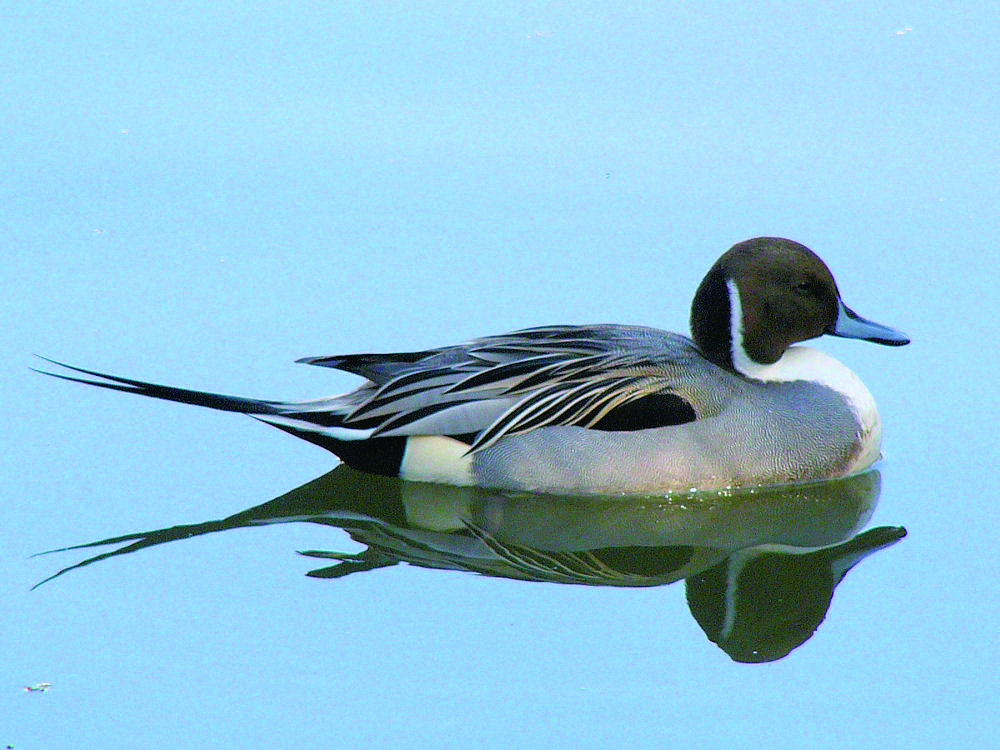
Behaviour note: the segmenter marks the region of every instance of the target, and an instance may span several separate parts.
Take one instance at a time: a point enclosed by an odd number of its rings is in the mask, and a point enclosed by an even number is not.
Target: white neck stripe
[[[746,352],[743,344],[744,332],[742,306],[738,287],[732,278],[726,281],[729,294],[730,314],[731,356],[734,369],[748,377],[765,381],[783,381],[801,379],[797,377],[788,377],[780,366],[785,355],[775,363],[770,365],[764,365],[752,360]]]
[[[854,372],[832,357],[818,349],[805,346],[793,346],[784,352],[779,360],[772,364],[760,364],[751,359],[743,347],[743,319],[739,291],[733,280],[728,280],[731,312],[732,359],[734,368],[743,375],[754,380],[769,382],[809,381],[836,391],[845,397],[860,422],[862,435],[866,436],[864,452],[857,459],[858,465],[868,465],[877,458],[881,432],[880,420],[874,398]]]

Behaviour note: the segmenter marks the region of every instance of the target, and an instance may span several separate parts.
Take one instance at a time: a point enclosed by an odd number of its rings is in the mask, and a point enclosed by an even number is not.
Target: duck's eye
[[[815,285],[810,281],[801,281],[794,284],[794,289],[797,293],[802,294],[811,294],[815,292]]]

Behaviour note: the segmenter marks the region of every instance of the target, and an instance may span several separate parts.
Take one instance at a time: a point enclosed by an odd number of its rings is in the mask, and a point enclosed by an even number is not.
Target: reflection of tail
[[[395,478],[379,477],[355,471],[344,465],[339,465],[328,473],[267,502],[219,519],[127,534],[38,553],[32,557],[72,550],[92,549],[112,544],[123,544],[116,549],[101,552],[60,570],[36,584],[33,589],[66,573],[110,558],[167,543],[231,529],[264,527],[269,525],[296,522],[311,522],[328,526],[340,526],[351,532],[354,525],[406,525],[406,513],[400,493],[401,482]],[[375,566],[373,554],[360,553],[354,556],[344,555],[346,563],[339,573],[333,574],[326,568],[314,572],[313,577],[335,577],[362,569],[369,569],[399,562],[396,558]]]
[[[373,429],[360,429],[343,426],[344,417],[352,409],[336,397],[300,403],[254,399],[172,387],[116,376],[72,366],[44,357],[39,357],[49,363],[89,377],[61,374],[35,369],[40,373],[61,379],[159,399],[245,414],[331,451],[349,465],[362,471],[391,476],[398,475],[405,448],[406,437],[371,438]]]

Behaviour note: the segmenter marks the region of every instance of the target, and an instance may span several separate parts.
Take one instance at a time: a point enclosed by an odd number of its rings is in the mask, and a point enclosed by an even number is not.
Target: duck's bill
[[[827,329],[828,334],[839,337],[860,339],[884,345],[895,346],[901,346],[910,343],[909,337],[904,333],[895,329],[862,318],[841,302],[837,321],[835,325]]]

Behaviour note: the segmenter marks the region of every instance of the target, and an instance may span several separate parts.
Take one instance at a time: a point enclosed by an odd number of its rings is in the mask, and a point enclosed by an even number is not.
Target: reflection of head
[[[774,545],[764,545],[739,552],[713,568],[688,578],[686,582],[687,599],[692,614],[711,640],[738,662],[766,662],[780,659],[810,638],[825,617],[836,587],[849,569],[864,557],[897,541],[906,534],[901,527],[878,527],[840,544],[818,549],[799,549]]]

